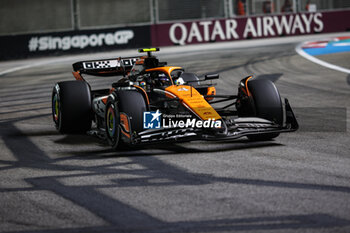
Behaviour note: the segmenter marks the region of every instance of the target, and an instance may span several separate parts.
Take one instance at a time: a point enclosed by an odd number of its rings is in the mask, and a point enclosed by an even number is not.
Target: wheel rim
[[[108,109],[107,113],[107,117],[106,122],[107,120],[107,125],[108,135],[112,138],[114,137],[116,130],[116,119],[115,114],[114,107],[112,104]]]
[[[53,108],[52,110],[55,123],[56,122],[58,122],[59,116],[59,102],[58,98],[57,93],[54,95],[52,107]]]

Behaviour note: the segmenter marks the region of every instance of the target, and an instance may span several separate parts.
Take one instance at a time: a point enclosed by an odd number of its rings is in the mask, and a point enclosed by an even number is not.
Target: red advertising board
[[[246,17],[222,19],[218,19],[199,21],[169,23],[153,25],[151,27],[151,40],[153,46],[183,45],[190,44],[205,43],[219,41],[227,41],[262,38],[299,35],[321,33],[348,31],[350,30],[350,11],[335,11],[331,12],[323,12],[305,13],[291,14],[269,15],[250,17]]]

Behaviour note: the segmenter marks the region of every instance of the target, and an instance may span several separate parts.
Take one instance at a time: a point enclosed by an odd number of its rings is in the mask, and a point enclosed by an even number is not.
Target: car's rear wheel
[[[91,96],[90,88],[86,82],[80,81],[65,81],[57,83],[53,89],[52,96],[52,114],[54,123],[59,132],[65,134],[74,133],[78,134],[80,133],[84,133],[91,128],[92,117]]]

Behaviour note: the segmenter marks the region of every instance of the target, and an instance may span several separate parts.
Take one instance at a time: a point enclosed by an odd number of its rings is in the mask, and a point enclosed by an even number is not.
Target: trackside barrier
[[[150,46],[150,25],[145,26],[114,28],[95,30],[87,30],[32,34],[9,36],[0,36],[0,60],[14,59],[41,56],[91,52],[102,51],[107,51],[119,49],[145,47]]]
[[[180,22],[152,25],[151,29],[152,41],[152,46],[159,46],[180,45],[204,43],[212,42],[240,40],[260,38],[278,37],[310,34],[319,33],[324,33],[350,31],[350,11],[336,11],[334,12],[320,12],[292,14],[268,15],[252,17],[232,18],[227,19],[185,22]]]
[[[165,23],[140,26],[89,30],[82,30],[48,33],[27,34],[23,35],[4,36],[0,36],[0,60],[4,60],[43,56],[51,56],[65,54],[106,51],[130,48],[152,47],[193,44],[226,41],[244,40],[249,39],[301,35],[319,33],[326,33],[350,31],[350,10],[343,10],[341,11],[318,12],[308,13],[267,15],[259,16],[193,21]]]

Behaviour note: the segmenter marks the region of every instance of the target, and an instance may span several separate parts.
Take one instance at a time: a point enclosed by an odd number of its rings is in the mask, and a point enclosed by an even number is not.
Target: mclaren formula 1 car
[[[148,54],[143,56],[117,58],[77,62],[73,64],[73,74],[76,80],[59,82],[54,86],[52,96],[52,114],[54,123],[59,132],[65,134],[88,133],[97,135],[106,140],[115,150],[121,145],[135,145],[139,144],[200,140],[231,140],[246,136],[252,140],[269,140],[276,137],[281,133],[294,131],[298,129],[298,124],[287,99],[282,99],[273,82],[265,79],[256,79],[251,76],[245,78],[240,81],[237,95],[218,95],[212,80],[220,78],[218,74],[207,74],[200,78],[195,74],[186,72],[182,67],[174,66],[168,66],[166,62],[161,62],[151,53],[159,50],[158,48],[138,50]],[[83,75],[104,76],[111,76],[111,87],[107,89],[92,90],[88,82],[84,79]]]

